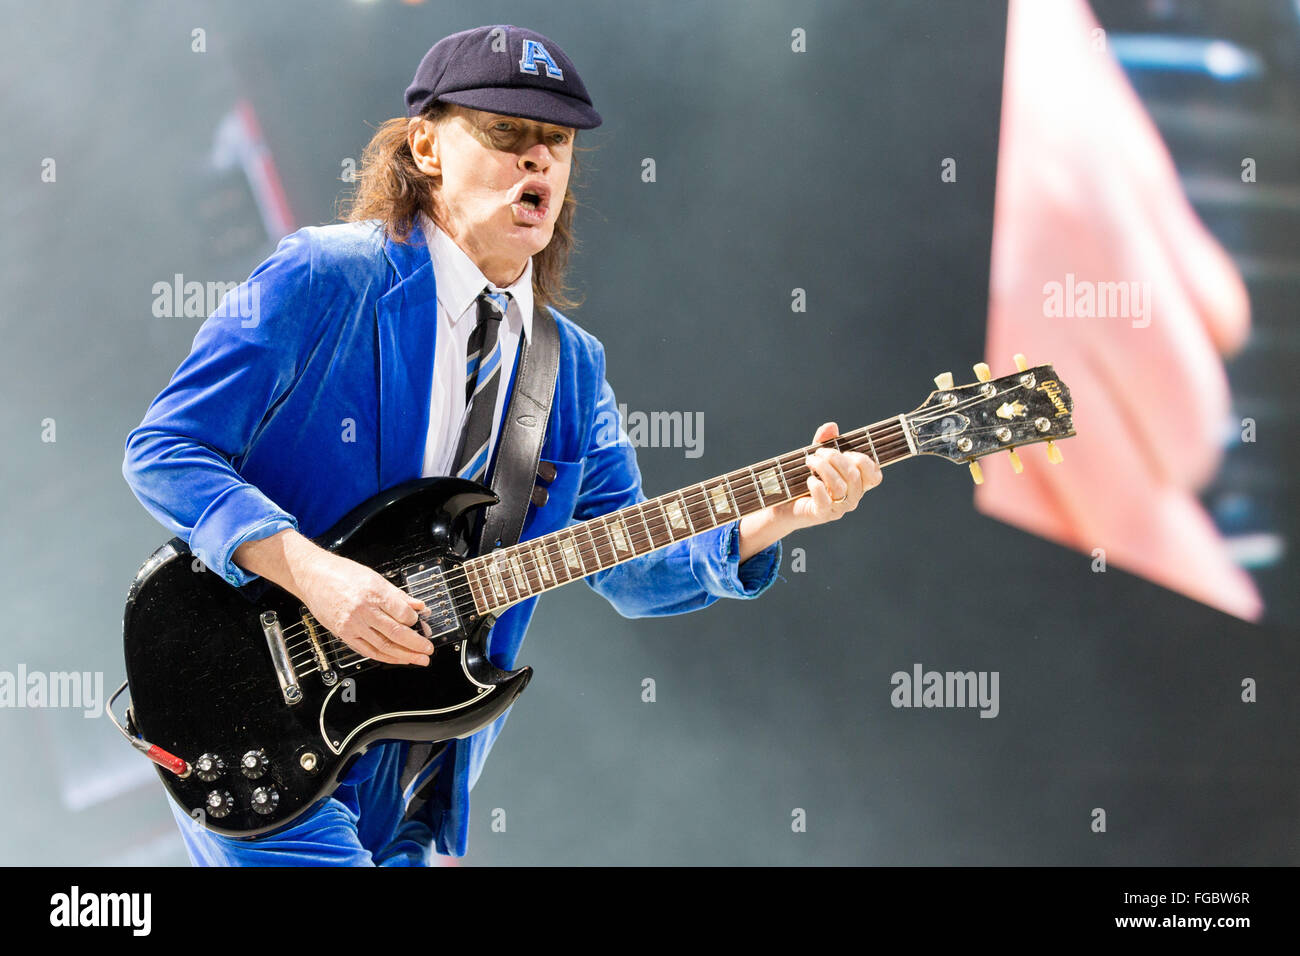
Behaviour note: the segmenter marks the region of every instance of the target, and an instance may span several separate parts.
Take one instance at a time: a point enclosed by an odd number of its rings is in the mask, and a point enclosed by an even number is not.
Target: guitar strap
[[[538,473],[540,455],[555,389],[560,353],[558,331],[550,309],[535,303],[530,337],[525,337],[509,405],[499,433],[491,489],[500,501],[486,509],[474,553],[479,554],[515,544],[522,530]]]

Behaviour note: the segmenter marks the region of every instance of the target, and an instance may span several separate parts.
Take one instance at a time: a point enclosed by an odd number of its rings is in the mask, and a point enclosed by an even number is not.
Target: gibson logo
[[[1061,395],[1061,388],[1058,382],[1054,380],[1046,380],[1039,385],[1037,389],[1045,392],[1057,410],[1056,417],[1060,417],[1070,413]]]

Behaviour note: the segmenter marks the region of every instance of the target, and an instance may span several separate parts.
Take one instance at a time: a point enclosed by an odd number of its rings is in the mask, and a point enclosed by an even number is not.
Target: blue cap
[[[603,122],[571,60],[557,44],[537,32],[510,25],[482,26],[450,35],[436,43],[423,58],[405,95],[408,117],[419,116],[434,100],[579,129],[593,129]]]

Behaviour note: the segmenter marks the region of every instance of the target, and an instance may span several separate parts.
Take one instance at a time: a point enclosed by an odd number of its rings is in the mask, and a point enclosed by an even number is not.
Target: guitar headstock
[[[1047,441],[1049,461],[1060,463],[1061,455],[1054,441],[1074,435],[1070,392],[1049,364],[1029,368],[1023,355],[1015,355],[1018,372],[994,379],[987,364],[981,363],[974,367],[978,381],[965,385],[954,385],[951,372],[935,377],[936,389],[920,407],[905,416],[919,454],[933,454],[957,463],[968,463],[976,484],[984,480],[977,459],[1001,451],[1009,451],[1017,474],[1023,469],[1015,450],[1018,446]]]

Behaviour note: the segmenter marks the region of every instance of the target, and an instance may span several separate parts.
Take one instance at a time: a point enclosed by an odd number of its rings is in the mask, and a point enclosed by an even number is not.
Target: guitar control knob
[[[268,761],[263,750],[250,750],[241,757],[240,768],[241,772],[247,779],[258,779],[264,775],[268,767]]]
[[[198,778],[205,782],[215,781],[225,770],[225,765],[219,756],[209,753],[205,753],[196,760],[193,766]]]
[[[261,815],[268,815],[274,812],[278,805],[279,797],[278,793],[273,786],[257,787],[252,793],[252,810]]]
[[[203,811],[210,817],[218,819],[226,817],[234,807],[234,797],[227,791],[213,790],[206,795]]]

